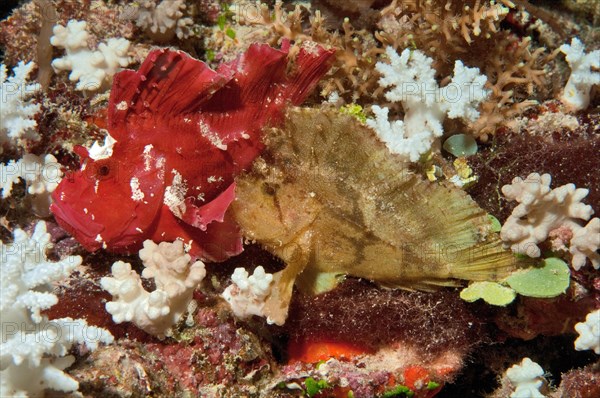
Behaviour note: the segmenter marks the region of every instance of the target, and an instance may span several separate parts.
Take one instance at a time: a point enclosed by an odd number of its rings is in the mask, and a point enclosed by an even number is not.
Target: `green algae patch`
[[[542,267],[538,268],[534,268],[516,272],[506,279],[506,283],[520,295],[539,298],[549,298],[558,296],[566,291],[570,282],[570,271],[568,265],[560,259],[556,258],[548,258],[543,261]]]
[[[326,381],[324,380],[316,380],[311,377],[308,377],[304,382],[306,389],[306,394],[308,397],[312,397],[318,394],[323,390],[330,387]]]
[[[414,392],[409,388],[408,387],[403,385],[398,385],[400,386],[397,386],[393,389],[386,392],[382,395],[383,398],[402,397],[407,397],[409,398],[414,396]]]
[[[511,303],[515,298],[517,293],[524,296],[539,298],[550,298],[558,296],[566,291],[569,286],[570,280],[570,270],[567,264],[559,258],[549,258],[544,260],[541,267],[522,270],[516,272],[505,279],[502,283],[488,282],[476,282],[472,283],[466,288],[461,291],[460,298],[468,302],[473,302],[479,299],[482,299],[489,304],[499,306],[505,306]]]
[[[359,120],[362,124],[366,123],[367,118],[363,108],[360,105],[356,104],[349,104],[342,106],[340,109],[340,113],[352,116]]]
[[[490,219],[491,225],[491,230],[494,232],[498,232],[498,234],[501,230],[502,226],[500,222],[495,216],[488,214],[488,218]]]
[[[511,303],[516,298],[516,293],[513,289],[506,287],[494,282],[476,282],[471,284],[460,292],[460,298],[468,302],[473,302],[479,299],[482,299],[489,304],[499,306],[505,306]]]
[[[457,134],[450,137],[444,142],[443,147],[444,150],[457,157],[462,157],[471,156],[476,154],[478,150],[477,144],[475,140],[471,135],[463,134]]]

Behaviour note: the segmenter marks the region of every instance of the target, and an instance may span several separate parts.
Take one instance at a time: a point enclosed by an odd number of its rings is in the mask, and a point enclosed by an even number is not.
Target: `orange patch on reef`
[[[321,361],[325,361],[331,358],[342,359],[349,359],[362,354],[371,353],[368,349],[348,343],[342,342],[320,341],[304,341],[300,342],[294,342],[290,343],[288,352],[289,356],[289,363],[299,362],[310,363],[315,363]]]
[[[426,385],[430,380],[429,374],[427,370],[420,366],[410,366],[404,370],[404,382],[403,384],[413,390],[417,389],[421,389],[423,385]]]
[[[432,381],[428,371],[420,366],[416,365],[414,366],[410,366],[405,369],[403,374],[404,378],[404,382],[403,384],[415,392],[414,398],[432,398],[440,392],[443,386],[442,383],[437,383],[439,386],[429,389],[428,384]]]

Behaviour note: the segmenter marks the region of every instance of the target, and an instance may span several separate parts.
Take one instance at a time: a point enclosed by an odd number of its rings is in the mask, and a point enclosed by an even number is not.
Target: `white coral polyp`
[[[270,294],[273,280],[273,275],[265,272],[263,266],[258,266],[250,276],[244,268],[236,268],[231,278],[233,283],[225,289],[222,295],[226,301],[230,304],[232,310],[237,317],[241,319],[245,319],[253,315],[261,316],[265,317],[264,310],[265,301]]]
[[[25,181],[28,193],[33,196],[32,205],[32,209],[38,216],[45,217],[50,215],[49,209],[51,202],[51,193],[56,189],[62,178],[63,174],[61,170],[61,166],[53,155],[49,154],[42,157],[31,154],[26,154],[18,161],[12,160],[5,164],[0,164],[0,189],[2,198],[6,198],[10,196],[12,191],[13,185],[20,180]]]
[[[577,351],[589,350],[593,350],[596,354],[600,355],[600,308],[588,314],[585,321],[576,324],[574,329],[578,332],[579,336],[575,341],[574,346]]]
[[[8,142],[12,145],[19,144],[21,140],[36,140],[40,137],[35,131],[37,124],[35,117],[40,111],[42,105],[34,103],[31,97],[41,90],[40,84],[27,82],[32,70],[35,66],[34,62],[25,63],[20,61],[17,66],[13,70],[13,75],[8,78],[6,65],[0,63],[0,145]]]
[[[520,364],[514,365],[506,371],[506,375],[515,388],[514,392],[509,396],[512,398],[544,398],[545,396],[539,391],[544,382],[543,376],[544,372],[540,365],[534,362],[529,358],[524,358]]]
[[[600,257],[597,252],[598,248],[600,248],[600,218],[596,217],[589,221],[585,227],[580,228],[575,231],[571,240],[570,241],[570,248],[569,250],[572,255],[572,264],[574,269],[578,270],[585,265],[587,257],[591,260],[592,266],[596,269],[600,269]]]
[[[575,110],[581,110],[585,109],[589,106],[590,98],[591,86],[600,84],[600,71],[595,71],[591,68],[600,69],[600,50],[596,50],[586,54],[583,43],[577,38],[573,38],[570,45],[565,43],[560,47],[560,51],[564,53],[567,61],[571,69],[571,74],[561,96],[561,101]]]
[[[31,236],[19,228],[15,230],[13,243],[6,245],[0,241],[0,250],[3,258],[0,264],[0,316],[2,320],[0,351],[0,396],[42,396],[45,389],[70,392],[78,390],[78,382],[62,371],[73,363],[74,357],[67,355],[73,344],[83,344],[92,350],[97,348],[99,343],[112,343],[113,336],[106,330],[87,325],[86,320],[67,318],[49,320],[42,312],[59,302],[57,296],[52,293],[52,283],[65,279],[81,261],[80,256],[69,256],[57,262],[48,261],[46,251],[51,245],[45,222],[39,221]]]
[[[187,7],[183,0],[166,0],[159,3],[158,5],[156,1],[145,0],[137,3],[131,10],[132,17],[135,21],[136,25],[146,30],[155,39],[161,41],[168,41],[174,34],[180,39],[188,38],[191,34],[190,27],[193,23],[192,19],[188,17],[183,17],[185,11]]]
[[[12,160],[5,164],[0,164],[0,188],[2,192],[2,199],[11,196],[13,184],[19,180],[24,180],[28,186],[28,193],[34,195],[47,194],[51,193],[55,190],[62,178],[62,174],[61,167],[56,158],[50,154],[44,156],[43,158],[32,154],[25,154],[22,159],[16,161]]]
[[[392,87],[384,96],[391,102],[401,102],[405,113],[404,120],[390,122],[388,118],[389,108],[375,105],[372,108],[376,119],[367,119],[367,125],[375,130],[377,134],[391,152],[401,155],[406,161],[416,162],[420,156],[430,150],[434,140],[443,135],[442,121],[447,117],[464,119],[473,122],[479,117],[478,106],[490,93],[483,88],[488,78],[479,73],[479,69],[465,67],[461,61],[456,61],[453,76],[449,84],[440,88],[435,78],[435,71],[431,66],[433,60],[420,51],[406,49],[399,55],[389,46],[385,51],[390,60],[390,64],[378,62],[375,67],[382,75],[378,83],[383,87]]]
[[[105,277],[101,279],[101,286],[113,296],[113,301],[106,303],[106,309],[112,316],[115,323],[131,322],[144,331],[162,338],[169,333],[169,329],[176,323],[187,309],[192,299],[193,292],[205,277],[206,273],[203,262],[199,261],[192,263],[190,255],[185,252],[183,242],[179,240],[172,243],[162,242],[158,245],[147,239],[139,253],[145,267],[142,273],[143,278],[153,278],[157,288],[151,292],[146,291],[142,285],[142,281],[139,275],[131,269],[131,264],[120,261],[114,263],[112,267],[112,277]]]
[[[594,212],[591,206],[581,202],[589,193],[589,189],[577,188],[572,184],[567,184],[554,189],[550,188],[551,176],[547,174],[532,173],[524,180],[517,176],[511,183],[502,187],[502,192],[508,200],[513,200],[519,203],[501,228],[501,239],[510,246],[513,252],[533,257],[538,257],[542,254],[538,244],[545,241],[552,235],[569,241],[553,242],[554,249],[568,248],[572,256],[571,265],[577,271],[584,265],[588,257],[595,269],[600,268],[600,255],[596,252],[600,247],[600,219],[596,218],[590,219]],[[587,225],[582,225],[582,221],[590,220]]]
[[[53,29],[54,34],[51,38],[51,45],[65,49],[66,55],[60,58],[53,60],[52,65],[56,71],[70,71],[69,80],[78,82],[75,89],[83,91],[94,91],[107,88],[113,75],[123,68],[129,65],[131,59],[127,56],[131,42],[123,38],[111,38],[105,43],[100,43],[97,51],[89,50],[87,43],[89,35],[86,29],[87,25],[85,21],[70,20],[66,26],[56,25]]]

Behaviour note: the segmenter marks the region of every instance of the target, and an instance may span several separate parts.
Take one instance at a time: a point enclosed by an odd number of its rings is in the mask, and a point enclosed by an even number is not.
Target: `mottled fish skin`
[[[384,286],[428,290],[440,286],[457,284],[457,279],[472,280],[500,280],[518,266],[518,261],[511,252],[504,249],[498,236],[490,230],[491,225],[487,214],[463,191],[444,183],[431,183],[414,174],[376,138],[374,132],[355,119],[332,110],[300,109],[289,110],[284,128],[272,130],[266,137],[266,151],[255,163],[252,171],[237,178],[237,194],[232,206],[234,216],[247,238],[257,241],[289,265],[275,277],[278,283],[269,308],[271,319],[283,324],[294,280],[305,290],[315,290],[318,276],[325,273],[346,274],[375,281]]]
[[[234,177],[247,168],[263,149],[261,137],[264,126],[275,126],[281,123],[285,106],[302,103],[328,68],[333,52],[316,45],[300,49],[293,58],[295,69],[287,72],[289,43],[283,43],[281,51],[265,45],[253,44],[235,60],[221,65],[216,71],[183,52],[166,49],[152,50],[137,71],[126,70],[115,75],[107,113],[107,129],[115,141],[110,156],[92,158],[85,148],[78,148],[82,165],[81,170],[72,173],[60,183],[53,195],[52,211],[59,224],[69,232],[90,252],[103,248],[114,252],[131,253],[137,251],[147,238],[157,242],[181,239],[187,243],[191,255],[210,261],[222,261],[242,251],[241,235],[236,225],[225,212],[235,195]]]

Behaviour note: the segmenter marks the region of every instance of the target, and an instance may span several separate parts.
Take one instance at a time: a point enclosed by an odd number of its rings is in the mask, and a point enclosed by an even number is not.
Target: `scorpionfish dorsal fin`
[[[127,135],[129,124],[158,115],[164,120],[181,115],[199,111],[202,105],[209,100],[212,94],[221,88],[232,78],[231,74],[217,73],[203,62],[192,58],[184,52],[165,49],[153,50],[141,65],[138,71],[126,70],[115,75],[108,108],[108,126],[111,134],[117,141]]]

